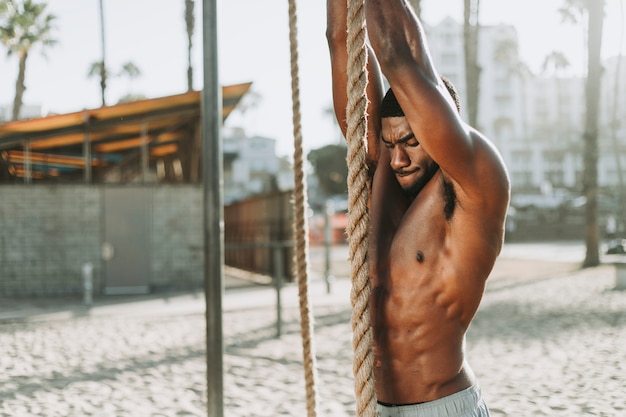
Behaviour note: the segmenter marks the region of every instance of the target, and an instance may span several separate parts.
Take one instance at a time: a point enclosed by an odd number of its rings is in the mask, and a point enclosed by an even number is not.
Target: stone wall
[[[83,293],[82,265],[87,262],[93,263],[94,294],[101,294],[104,287],[103,261],[101,257],[104,228],[102,215],[104,186],[56,185],[2,185],[0,189],[0,297],[18,296],[70,295]],[[153,290],[201,287],[203,274],[203,242],[202,189],[198,186],[153,186],[150,243],[150,286]]]
[[[153,188],[153,221],[151,237],[151,253],[152,281],[155,288],[167,287],[180,288],[200,288],[203,284],[204,247],[203,238],[203,211],[202,188],[197,186],[180,186],[161,186]]]

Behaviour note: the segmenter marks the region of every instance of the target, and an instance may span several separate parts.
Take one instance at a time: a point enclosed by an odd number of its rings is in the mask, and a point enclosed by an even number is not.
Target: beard
[[[440,167],[434,162],[430,165],[429,165],[420,177],[416,179],[413,183],[406,186],[401,186],[405,194],[411,201],[415,199],[420,192],[424,187],[432,178],[438,169]]]

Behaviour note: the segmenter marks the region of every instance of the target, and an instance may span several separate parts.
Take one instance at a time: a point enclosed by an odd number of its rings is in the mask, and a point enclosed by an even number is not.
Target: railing
[[[246,244],[240,243],[230,243],[225,245],[226,253],[230,251],[238,251],[243,252],[264,250],[269,252],[269,257],[272,261],[272,267],[273,269],[269,275],[276,291],[276,336],[279,337],[282,335],[282,308],[281,291],[286,276],[284,268],[285,263],[284,254],[288,250],[292,250],[294,245],[293,241],[253,243]]]
[[[286,280],[293,281],[293,244],[284,244],[293,240],[293,211],[291,203],[292,193],[288,191],[274,193],[253,198],[232,204],[224,208],[225,233],[225,264],[240,269],[273,277],[278,262],[272,251],[276,245],[280,246],[281,254],[280,262]]]

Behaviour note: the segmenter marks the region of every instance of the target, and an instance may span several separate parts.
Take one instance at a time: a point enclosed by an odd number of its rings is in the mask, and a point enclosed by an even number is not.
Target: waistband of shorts
[[[479,385],[474,385],[461,391],[439,399],[419,404],[391,406],[384,405],[379,403],[377,404],[378,416],[383,417],[417,417],[421,416],[436,417],[444,417],[457,415],[469,410],[475,409],[481,400],[481,394]]]

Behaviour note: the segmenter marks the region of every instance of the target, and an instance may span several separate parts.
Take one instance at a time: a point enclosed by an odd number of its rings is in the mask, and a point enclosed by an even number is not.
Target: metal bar
[[[258,242],[229,242],[225,244],[225,249],[255,249],[262,248],[289,248],[294,247],[294,242],[290,240],[288,241],[280,241]]]
[[[147,141],[148,133],[148,122],[143,122],[141,126],[141,160],[142,178],[142,182],[145,183],[147,182],[148,174],[148,139]]]
[[[31,141],[27,140],[24,143],[24,170],[25,168],[24,175],[24,181],[26,184],[30,184],[32,180],[31,158],[30,157],[30,142]]]
[[[325,267],[324,272],[327,293],[330,294],[331,292],[331,284],[334,280],[331,270],[331,257],[332,235],[331,220],[334,213],[334,205],[332,200],[326,200],[326,206],[324,212],[324,244],[325,252],[324,250]]]
[[[84,131],[83,146],[84,168],[84,182],[89,185],[92,181],[91,153],[90,123],[89,118],[86,111],[83,116],[84,120]]]
[[[221,136],[222,92],[219,88],[217,34],[217,0],[203,0],[203,67],[204,85],[202,96],[203,160],[204,234],[204,274],[206,309],[206,341],[207,411],[209,417],[224,417],[223,390],[224,381],[223,374],[223,357],[224,347],[222,323],[222,307],[224,271],[223,170],[222,138]]]
[[[282,333],[282,310],[281,293],[283,278],[283,259],[282,248],[278,247],[273,247],[274,273],[274,278],[276,293],[276,336],[277,338],[281,337]]]

